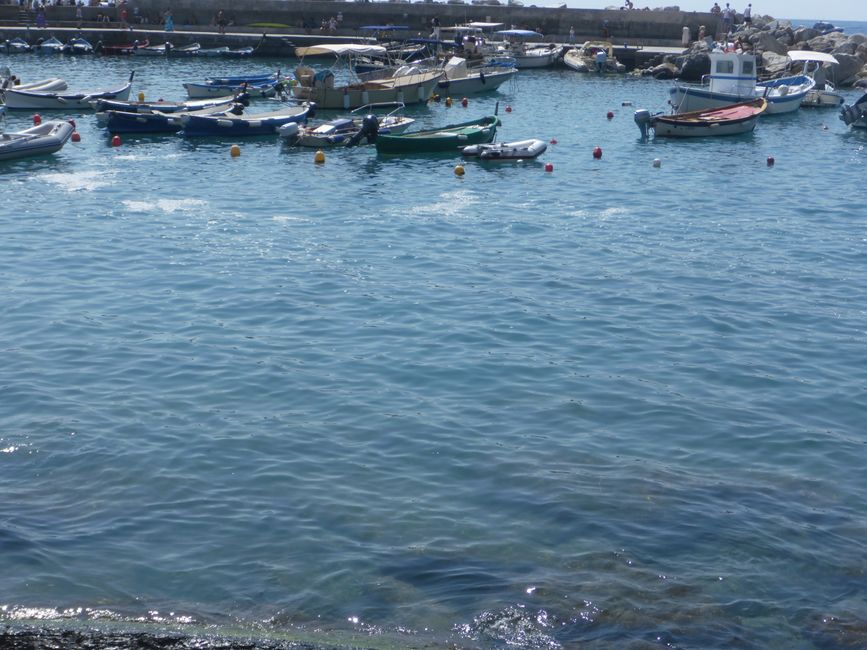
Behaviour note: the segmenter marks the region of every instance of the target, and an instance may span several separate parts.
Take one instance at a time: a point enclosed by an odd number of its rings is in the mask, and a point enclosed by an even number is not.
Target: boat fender
[[[785,85],[780,85],[778,89],[779,93],[780,96],[783,97],[787,96],[789,92],[789,86],[784,84]]]

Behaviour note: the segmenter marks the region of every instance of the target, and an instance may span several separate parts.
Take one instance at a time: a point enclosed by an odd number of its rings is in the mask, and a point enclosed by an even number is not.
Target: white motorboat
[[[18,37],[3,41],[2,47],[6,52],[11,54],[16,53],[23,53],[30,52],[32,49],[30,45],[23,39]]]
[[[56,38],[52,36],[44,40],[38,40],[36,46],[33,48],[35,52],[42,54],[59,54],[63,52],[64,44]]]
[[[533,159],[539,156],[547,150],[547,145],[543,140],[537,139],[527,139],[529,140],[484,144],[470,145],[462,149],[462,155],[466,157],[477,157],[482,160],[488,161]]]
[[[6,89],[5,94],[5,104],[9,109],[40,110],[93,110],[91,102],[101,99],[128,100],[134,73],[132,72],[128,81],[124,86],[115,90],[102,90],[74,93],[65,93],[61,91],[45,91],[21,90],[17,87]]]
[[[459,57],[451,57],[443,67],[446,77],[437,82],[437,91],[460,97],[465,95],[494,90],[517,74],[517,69],[509,66],[488,66],[470,69],[468,68],[466,59]]]
[[[500,53],[513,56],[515,60],[517,68],[534,68],[551,67],[563,54],[565,47],[552,44],[530,44],[527,39],[536,38],[542,38],[542,34],[531,30],[514,29],[496,31],[496,33],[507,38],[507,43],[500,48]]]
[[[441,69],[424,69],[411,65],[402,66],[391,76],[381,79],[363,81],[353,78],[351,59],[356,56],[384,57],[387,51],[383,46],[363,44],[324,44],[308,47],[296,47],[296,56],[302,57],[302,64],[294,71],[298,83],[291,88],[294,96],[301,100],[315,103],[318,108],[347,110],[374,103],[399,102],[407,104],[426,102],[431,96],[437,83],[445,75]],[[349,63],[344,66],[348,78],[344,84],[336,85],[334,71],[330,69],[314,69],[303,62],[303,57],[329,55],[335,56],[338,62]]]
[[[67,54],[80,55],[93,53],[94,49],[93,45],[83,37],[72,37],[64,46],[63,52]]]
[[[385,135],[402,133],[416,120],[397,113],[406,107],[400,103],[387,103],[364,106],[352,111],[350,116],[327,121],[319,124],[306,126],[291,122],[278,128],[278,135],[290,144],[308,147],[354,146],[362,142],[373,143],[379,134]],[[380,117],[373,114],[377,109],[393,108],[393,110]]]
[[[0,160],[8,160],[54,153],[62,148],[68,140],[74,130],[73,126],[67,121],[47,121],[20,132],[4,133],[0,135]]]
[[[67,84],[63,79],[57,78],[48,78],[27,83],[20,83],[20,79],[13,75],[7,66],[0,70],[0,99],[2,99],[4,93],[9,87],[18,90],[44,91],[47,92],[67,90]]]
[[[678,113],[694,112],[711,108],[719,108],[763,97],[768,101],[768,107],[764,114],[779,114],[792,112],[798,110],[807,93],[815,87],[815,81],[807,75],[784,77],[760,83],[756,83],[756,60],[753,54],[713,52],[709,54],[711,62],[711,73],[707,77],[709,83],[700,85],[677,85],[670,90],[670,103]]]
[[[824,64],[837,65],[839,61],[831,54],[805,50],[792,50],[786,54],[792,62],[803,62],[803,73],[815,80],[815,87],[809,91],[800,104],[805,107],[832,108],[841,106],[844,101],[843,96],[835,92],[835,87],[826,78]]]
[[[618,62],[614,54],[613,45],[607,41],[587,41],[581,46],[568,50],[563,57],[563,63],[568,67],[579,72],[616,73],[624,73],[626,69],[624,64]],[[601,51],[605,55],[600,55]]]

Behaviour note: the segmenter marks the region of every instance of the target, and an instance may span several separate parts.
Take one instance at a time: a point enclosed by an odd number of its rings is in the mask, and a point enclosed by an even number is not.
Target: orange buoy
[[[607,119],[609,120],[613,119],[614,115],[613,111],[608,111],[607,115]]]
[[[79,142],[81,139],[80,135],[77,131],[73,131],[71,135],[71,140],[74,142]]]
[[[465,174],[465,170],[463,166],[459,164],[455,166],[454,171],[455,175],[460,177],[464,175]]]
[[[37,113],[38,114],[34,114],[32,120],[34,125],[38,125],[41,124],[42,119],[40,115]]]
[[[240,156],[241,152],[240,146],[236,144],[233,144],[230,148],[230,156],[232,157],[236,157]]]
[[[546,163],[544,167],[545,172],[553,172],[553,170],[554,168],[552,163]]]
[[[317,164],[322,164],[325,162],[326,156],[325,158],[325,153],[321,150],[317,150],[314,155],[314,162]]]
[[[114,147],[119,147],[121,144],[121,139],[119,135],[116,134],[112,136],[111,142],[111,146]]]
[[[593,149],[593,150],[592,154],[594,159],[601,159],[602,155],[602,151],[601,147],[597,146]]]

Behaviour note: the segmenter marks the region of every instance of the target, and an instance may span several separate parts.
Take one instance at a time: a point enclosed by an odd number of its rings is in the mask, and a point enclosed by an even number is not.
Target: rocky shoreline
[[[867,36],[860,34],[847,35],[827,23],[818,23],[812,27],[794,26],[788,21],[776,20],[770,17],[756,17],[752,25],[740,24],[729,36],[727,43],[716,42],[709,38],[693,42],[686,54],[660,56],[643,69],[636,69],[633,74],[661,79],[678,79],[690,82],[697,82],[710,72],[709,52],[725,46],[756,55],[762,78],[774,78],[798,72],[802,64],[790,62],[786,53],[791,50],[809,50],[831,54],[837,59],[838,65],[825,64],[828,68],[827,76],[836,86],[867,87]]]

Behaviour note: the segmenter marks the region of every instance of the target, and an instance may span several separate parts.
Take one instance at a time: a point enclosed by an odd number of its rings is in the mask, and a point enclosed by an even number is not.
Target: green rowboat
[[[399,134],[379,135],[376,141],[377,153],[402,154],[455,151],[469,145],[491,143],[496,135],[496,129],[501,123],[497,116],[488,116],[473,121],[450,125],[436,129],[432,129]]]

